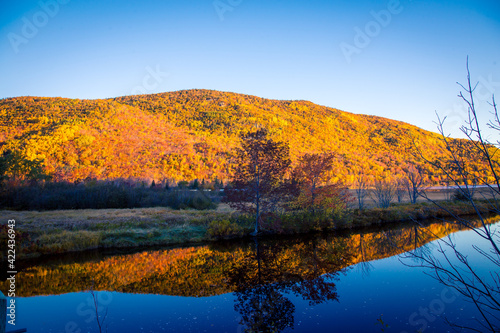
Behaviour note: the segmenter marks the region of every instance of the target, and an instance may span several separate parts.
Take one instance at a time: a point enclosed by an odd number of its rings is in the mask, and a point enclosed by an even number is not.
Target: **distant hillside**
[[[231,149],[237,145],[239,133],[261,126],[266,127],[274,138],[289,142],[293,160],[306,153],[321,152],[334,152],[338,157],[332,180],[341,179],[350,184],[360,171],[372,176],[400,174],[408,163],[418,164],[409,153],[416,143],[429,158],[438,158],[445,151],[438,135],[405,123],[379,117],[353,114],[303,101],[280,101],[233,93],[205,90],[188,90],[160,94],[131,96],[102,100],[82,100],[58,98],[23,97],[0,100],[0,154],[7,150],[20,152],[29,160],[39,159],[44,161],[44,169],[57,180],[77,181],[90,178],[99,179],[129,178],[160,182],[167,180],[227,179],[231,171]],[[437,171],[425,167],[431,183],[438,183],[442,177]]]

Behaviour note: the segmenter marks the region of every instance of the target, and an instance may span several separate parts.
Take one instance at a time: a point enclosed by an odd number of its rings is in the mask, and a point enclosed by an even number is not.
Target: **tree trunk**
[[[260,176],[258,166],[255,166],[256,174],[256,215],[255,226],[254,235],[258,235],[259,231],[260,208]]]

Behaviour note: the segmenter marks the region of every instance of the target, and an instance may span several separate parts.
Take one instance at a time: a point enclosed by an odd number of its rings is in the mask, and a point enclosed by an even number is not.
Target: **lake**
[[[494,270],[490,263],[472,249],[472,244],[482,244],[473,231],[460,231],[452,225],[432,223],[422,227],[409,224],[344,233],[320,234],[296,237],[265,238],[187,247],[116,253],[97,251],[72,254],[16,263],[21,267],[16,282],[16,326],[7,325],[7,330],[27,328],[29,332],[62,332],[69,333],[98,332],[100,324],[103,332],[309,332],[446,332],[453,330],[444,320],[463,325],[477,325],[473,318],[479,315],[475,307],[425,273],[430,272],[418,266],[418,261],[405,255],[409,251],[437,253],[437,238],[448,236],[459,244],[462,251],[467,252],[479,271]],[[0,286],[4,294],[8,288],[4,279]]]

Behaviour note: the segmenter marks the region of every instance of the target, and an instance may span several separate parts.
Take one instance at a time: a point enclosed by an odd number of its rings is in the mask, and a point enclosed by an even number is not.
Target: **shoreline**
[[[35,258],[48,255],[99,249],[127,249],[169,246],[181,246],[225,240],[243,239],[248,237],[253,228],[251,220],[230,209],[227,205],[221,204],[217,209],[204,211],[190,210],[175,210],[163,207],[126,209],[78,210],[44,211],[1,211],[4,218],[0,225],[2,229],[6,229],[8,220],[16,219],[16,259],[21,260]],[[261,235],[300,235],[326,230],[334,231],[349,230],[415,220],[420,221],[431,219],[451,218],[450,214],[430,202],[422,202],[414,204],[395,204],[388,208],[350,209],[345,217],[338,221],[331,221],[328,228],[319,229],[303,220],[285,224],[279,229],[264,231]],[[474,208],[465,202],[451,201],[442,201],[438,203],[457,216],[475,215]],[[489,206],[487,202],[479,201],[475,203],[483,213],[489,214]],[[7,244],[7,231],[3,230],[0,236],[0,244]],[[1,262],[7,260],[6,251],[2,251]]]

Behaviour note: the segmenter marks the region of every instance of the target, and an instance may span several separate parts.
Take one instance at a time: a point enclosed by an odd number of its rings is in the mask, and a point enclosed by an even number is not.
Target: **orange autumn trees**
[[[335,182],[341,181],[350,186],[355,183],[357,175],[362,171],[370,182],[380,174],[401,175],[401,166],[410,163],[425,170],[427,185],[442,184],[448,177],[438,168],[413,159],[410,152],[416,144],[430,160],[440,160],[446,153],[446,148],[438,134],[425,131],[409,124],[373,116],[354,114],[304,101],[271,100],[243,94],[197,89],[146,95],[127,96],[110,99],[84,100],[62,98],[24,97],[0,99],[0,155],[7,150],[19,151],[31,161],[43,159],[44,173],[51,175],[55,181],[76,182],[90,178],[98,180],[124,180],[150,183],[154,179],[156,183],[202,180],[229,180],[234,167],[231,152],[238,144],[240,133],[251,131],[257,123],[266,128],[272,140],[287,142],[290,148],[290,158],[294,166],[304,154],[327,154],[333,152],[340,157],[333,160],[335,171],[328,181]],[[482,160],[472,160],[471,167],[478,170],[484,167]],[[449,142],[458,147],[467,141],[454,139]]]
[[[331,153],[325,154],[305,154],[299,160],[298,165],[294,168],[292,177],[293,181],[299,189],[295,204],[299,208],[308,210],[314,213],[319,212],[329,215],[338,210],[347,208],[347,203],[351,200],[344,185],[340,182],[332,183],[327,182],[331,177],[335,159],[335,155]]]
[[[241,211],[255,215],[255,227],[254,234],[258,234],[260,230],[261,215],[275,211],[277,206],[282,201],[282,197],[287,195],[286,175],[291,163],[289,155],[289,146],[281,142],[275,141],[269,138],[267,130],[263,129],[241,135],[241,148],[236,148],[236,166],[234,175],[231,182],[231,187],[227,190],[227,202],[233,207]]]
[[[346,208],[349,197],[345,188],[341,183],[329,183],[328,179],[332,176],[334,154],[306,154],[300,158],[298,163],[293,169],[291,163],[288,144],[270,139],[267,129],[258,129],[258,130],[241,135],[241,148],[235,149],[235,171],[229,187],[226,191],[227,195],[226,201],[234,208],[242,212],[255,216],[255,229],[254,234],[258,234],[262,223],[263,216],[271,215],[275,218],[287,210],[300,210],[311,214],[308,218],[316,218],[320,215],[322,220],[330,220]]]
[[[35,182],[38,180],[45,180],[51,178],[44,173],[43,161],[39,159],[31,160],[27,158],[19,151],[14,151],[6,150],[0,157],[0,180],[9,179],[11,185],[17,185],[29,182]]]

